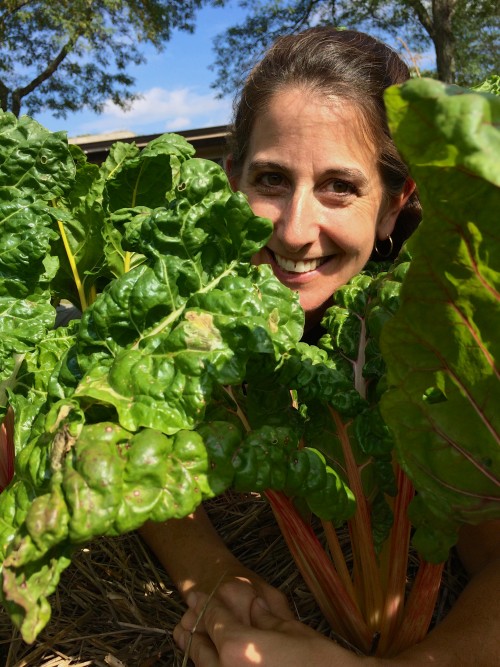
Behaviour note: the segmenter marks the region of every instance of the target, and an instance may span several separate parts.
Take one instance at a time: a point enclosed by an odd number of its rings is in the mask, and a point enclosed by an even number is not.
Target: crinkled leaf
[[[64,132],[51,133],[34,120],[26,116],[17,119],[13,114],[0,111],[0,201],[20,198],[27,202],[33,202],[39,200],[47,200],[62,195],[70,186],[74,176],[75,168]]]
[[[165,207],[172,197],[178,182],[180,165],[194,155],[194,148],[182,137],[172,133],[155,138],[141,152],[134,143],[128,144],[118,142],[113,145],[107,158],[100,170],[100,180],[103,196],[103,203],[106,213],[103,229],[105,257],[112,275],[119,276],[142,263],[144,259],[141,253],[124,248],[122,241],[127,223],[136,224],[138,215],[142,212],[146,214],[156,207]]]
[[[337,473],[327,465],[323,456],[319,451],[309,448],[298,449],[297,433],[290,427],[264,425],[243,435],[234,425],[226,422],[213,422],[201,425],[198,430],[204,439],[208,453],[212,487],[219,492],[230,483],[237,491],[265,491],[266,489],[283,490],[293,498],[304,500],[313,512],[325,519],[344,520],[353,514],[355,506],[353,495]]]
[[[245,379],[247,365],[255,354],[270,354],[273,358],[278,352],[280,342],[284,347],[294,343],[300,334],[303,314],[297,308],[282,308],[279,317],[274,308],[274,294],[269,305],[266,299],[266,283],[269,279],[269,267],[251,269],[252,281],[236,276],[223,278],[220,294],[231,294],[234,299],[234,312],[225,314],[233,302],[231,298],[219,298],[216,288],[193,300],[206,308],[189,308],[190,301],[168,313],[168,299],[161,299],[162,289],[158,290],[159,302],[154,311],[156,317],[167,311],[166,316],[156,322],[139,311],[137,318],[133,315],[135,308],[147,308],[149,304],[141,290],[128,289],[122,292],[128,307],[115,310],[124,321],[116,324],[116,333],[97,338],[95,328],[90,328],[101,314],[100,305],[114,296],[114,289],[110,290],[87,312],[82,321],[82,343],[78,354],[89,364],[88,350],[83,343],[89,341],[97,352],[96,362],[85,374],[73,395],[79,398],[100,401],[114,406],[124,427],[134,431],[142,427],[157,428],[166,433],[173,433],[179,429],[194,428],[202,418],[215,382],[222,384],[237,384]],[[120,281],[130,286],[134,272],[130,272]],[[115,353],[112,357],[99,353],[106,347]],[[136,272],[140,276],[152,271],[141,266]],[[101,317],[107,328],[113,322],[111,317]],[[149,328],[141,332],[138,324],[150,323]],[[276,320],[280,325],[278,335],[272,331]],[[155,298],[154,283],[149,280],[153,293]]]
[[[27,639],[31,641],[49,617],[44,595],[52,591],[73,547],[102,534],[112,535],[135,529],[148,519],[159,521],[187,515],[205,498],[228,486],[227,463],[219,459],[218,471],[208,465],[207,447],[197,429],[213,396],[218,402],[224,384],[241,384],[250,368],[269,356],[269,368],[278,363],[280,355],[296,344],[303,331],[303,314],[296,297],[275,279],[269,267],[251,267],[248,259],[267,241],[272,229],[271,222],[253,215],[243,195],[233,193],[222,170],[212,163],[191,159],[175,137],[161,139],[139,154],[135,149],[117,149],[98,174],[75,149],[70,149],[77,169],[72,188],[47,206],[38,204],[41,215],[35,217],[33,205],[12,229],[20,245],[34,226],[32,262],[41,265],[34,283],[53,289],[40,294],[40,304],[77,293],[90,303],[80,321],[52,332],[32,331],[20,328],[10,347],[17,344],[18,362],[6,351],[3,372],[10,384],[3,389],[16,414],[16,478],[0,498],[8,519],[2,526],[2,598]],[[121,268],[110,263],[102,270],[93,266],[101,224],[104,237],[116,244],[115,256],[123,259]],[[17,262],[6,256],[12,268],[6,294],[19,284],[29,296],[22,273],[13,273]],[[318,507],[324,504],[324,483],[312,489]],[[16,509],[16,501],[23,495],[31,501]],[[317,470],[326,468],[318,455],[313,456]],[[103,290],[93,302],[95,288]],[[63,287],[73,277],[74,287]],[[16,313],[27,312],[18,303]],[[326,475],[326,487],[334,489]]]
[[[48,301],[46,293],[38,295],[32,295],[30,299],[13,299],[9,297],[0,297],[0,416],[7,403],[7,390],[13,390],[19,381],[20,369],[26,356],[30,351],[35,343],[42,342],[49,328],[53,326],[55,315],[55,311]]]
[[[45,205],[37,202],[32,203],[16,200],[0,201],[0,241],[1,245],[0,260],[0,295],[22,298],[34,293],[38,289],[46,287],[58,268],[58,264],[50,260],[51,243],[59,237],[53,228],[53,219]]]
[[[4,510],[0,524],[4,554],[2,574],[4,601],[12,616],[18,622],[27,641],[32,641],[50,617],[50,608],[45,597],[55,590],[61,570],[69,564],[68,555],[71,549],[97,535],[116,535],[135,529],[148,518],[158,521],[181,517],[193,511],[204,498],[213,495],[207,480],[208,465],[206,448],[200,435],[195,432],[181,432],[170,438],[158,432],[148,430],[133,434],[113,424],[102,423],[83,427],[77,438],[62,425],[50,443],[44,438],[43,448],[49,455],[46,460],[53,473],[44,493],[35,497],[21,513],[16,507],[17,493],[26,487],[18,482],[0,495],[0,507]],[[31,447],[31,457],[39,457],[40,447]],[[38,470],[41,464],[38,459],[35,467],[28,460],[28,467]]]
[[[180,164],[194,155],[194,149],[181,135],[167,134],[154,139],[139,153],[137,147],[132,144],[125,145],[119,142],[115,144],[104,166],[106,174],[105,201],[106,208],[110,211],[144,205],[153,208],[165,205],[166,198],[175,187],[178,176]]]

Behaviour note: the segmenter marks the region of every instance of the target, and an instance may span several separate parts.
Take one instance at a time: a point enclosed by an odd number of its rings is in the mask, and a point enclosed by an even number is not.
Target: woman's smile
[[[328,257],[315,258],[311,259],[305,259],[296,261],[292,259],[284,257],[276,253],[272,253],[276,262],[280,268],[288,272],[302,274],[312,272],[327,261],[328,261]]]
[[[270,264],[276,277],[285,285],[291,289],[300,290],[302,286],[319,279],[325,271],[329,269],[329,265],[336,255],[332,255],[313,258],[295,259],[281,255],[266,247],[259,254],[260,258],[266,253],[267,257],[264,262],[259,262]]]

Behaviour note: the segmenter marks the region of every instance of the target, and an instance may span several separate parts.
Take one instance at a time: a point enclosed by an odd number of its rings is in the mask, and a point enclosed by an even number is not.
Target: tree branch
[[[4,112],[8,111],[8,98],[9,88],[4,84],[2,80],[0,80],[0,107]]]
[[[73,48],[82,33],[80,31],[70,38],[66,44],[61,49],[59,53],[45,69],[27,85],[16,89],[12,93],[12,111],[18,118],[20,111],[21,103],[21,99],[30,93],[51,77]]]
[[[294,32],[303,26],[305,21],[307,21],[313,10],[317,4],[322,4],[322,0],[309,0],[304,9],[301,16],[299,16],[292,27],[292,29]]]
[[[429,14],[427,10],[420,0],[406,0],[408,5],[413,9],[419,21],[432,40],[434,41],[435,35],[435,27],[432,18]]]
[[[23,2],[21,2],[12,8],[7,8],[0,16],[0,26],[4,23],[6,18],[11,16],[22,9],[28,5],[32,3],[32,0],[26,0]]]

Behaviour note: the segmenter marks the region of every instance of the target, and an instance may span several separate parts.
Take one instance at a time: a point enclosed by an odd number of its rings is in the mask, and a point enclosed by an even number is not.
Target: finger
[[[197,624],[197,615],[194,609],[188,609],[183,615],[180,621],[180,625],[187,631],[192,631]]]
[[[179,625],[185,630],[192,633],[196,631],[205,632],[203,616],[204,617],[205,608],[210,597],[203,593],[199,592],[191,591],[186,598],[186,603],[188,607],[187,611],[183,615],[180,621]]]
[[[219,657],[224,645],[230,636],[240,636],[241,631],[248,627],[240,622],[230,610],[217,598],[208,596],[202,593],[189,593],[187,600],[191,611],[196,618],[194,626],[188,631],[181,622],[174,630],[174,639],[180,648],[185,651],[189,651],[189,655],[195,663],[196,667],[222,667]],[[226,659],[223,664],[236,667],[242,661],[229,658],[229,663]],[[200,632],[201,620],[202,619],[205,632]],[[239,642],[237,649],[239,653],[241,649]],[[191,619],[186,625],[192,626]]]
[[[215,597],[220,600],[235,616],[238,620],[247,625],[250,625],[250,610],[253,600],[257,597],[257,593],[255,589],[248,580],[240,579],[228,582],[224,582],[219,588]]]
[[[278,616],[270,610],[268,604],[264,599],[258,597],[253,601],[250,612],[250,615],[252,626],[259,629],[264,630],[284,631],[289,624],[294,622],[292,618],[286,620]]]
[[[298,641],[303,645],[305,639],[311,640],[320,638],[325,639],[314,630],[308,626],[298,621],[295,617],[292,619],[283,619],[270,610],[265,600],[261,598],[256,598],[251,609],[251,621],[254,628],[261,631],[281,633],[282,637],[285,635]]]
[[[296,616],[290,607],[287,599],[285,595],[275,589],[270,594],[267,590],[265,594],[258,595],[259,598],[263,599],[272,613],[285,620],[295,620]]]
[[[220,667],[218,655],[212,642],[205,633],[197,632],[193,633],[184,629],[179,623],[174,629],[173,636],[175,642],[182,651],[187,652],[196,667]]]
[[[225,655],[227,652],[227,645],[230,638],[238,637],[241,639],[244,633],[248,628],[248,623],[242,623],[233,610],[228,608],[220,599],[196,592],[189,595],[187,601],[191,608],[199,619],[195,628],[200,628],[201,619],[203,619],[203,627],[205,632],[215,647],[219,656],[225,643],[226,647]],[[277,617],[272,616],[279,622],[285,622]],[[242,645],[234,646],[235,649],[240,650]],[[203,634],[195,631],[194,634]],[[235,665],[239,663],[233,661]]]
[[[211,599],[217,599],[226,607],[230,610],[239,621],[250,626],[250,607],[257,594],[253,587],[247,581],[241,580],[234,580],[230,582],[225,582],[214,591],[214,594],[208,596],[204,593],[191,591],[187,597],[186,601],[188,605],[199,617],[198,623],[203,630],[204,624],[205,608]]]
[[[239,634],[249,623],[243,623],[234,612],[225,605],[223,601],[215,597],[210,598],[202,594],[196,594],[196,603],[193,610],[203,619],[203,627],[205,632],[218,650],[232,633]]]

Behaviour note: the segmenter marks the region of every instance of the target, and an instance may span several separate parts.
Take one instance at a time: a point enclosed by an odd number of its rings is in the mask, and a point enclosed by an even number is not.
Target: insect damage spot
[[[56,472],[61,469],[64,459],[73,446],[77,439],[69,433],[69,428],[65,425],[56,434],[52,443],[51,458],[51,466],[53,471]]]
[[[193,311],[187,311],[185,315],[186,324],[184,328],[187,346],[192,349],[207,351],[223,348],[223,343],[220,331],[214,324],[213,317],[210,313]]]
[[[279,323],[280,317],[278,309],[274,308],[271,312],[269,316],[268,322],[270,331],[274,334],[278,332],[279,327]]]

